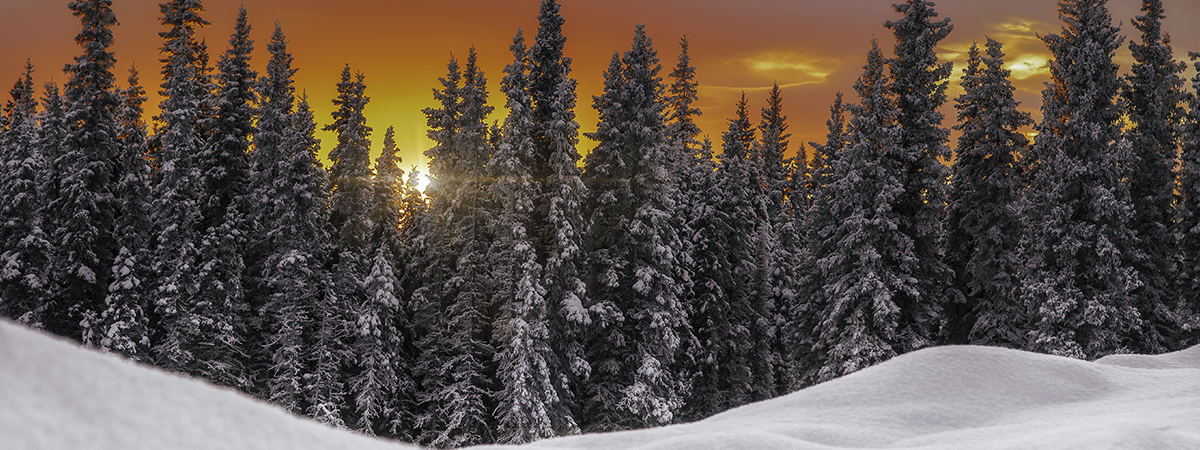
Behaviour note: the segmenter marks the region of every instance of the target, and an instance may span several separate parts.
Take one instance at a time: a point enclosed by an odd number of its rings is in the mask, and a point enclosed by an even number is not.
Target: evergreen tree
[[[218,384],[249,390],[251,381],[245,365],[248,357],[245,351],[246,324],[249,308],[244,287],[246,224],[243,212],[249,177],[248,149],[256,98],[253,87],[257,74],[249,69],[249,58],[253,48],[246,11],[241,8],[227,51],[222,54],[217,64],[218,74],[214,77],[203,76],[199,81],[215,80],[212,91],[203,93],[201,107],[205,114],[201,124],[207,142],[196,157],[197,170],[201,173],[202,192],[198,202],[201,208],[197,230],[199,234],[192,317],[206,332],[195,337],[191,351],[202,377]],[[201,56],[199,73],[206,74],[205,57]]]
[[[240,9],[227,50],[222,54],[217,64],[218,73],[215,77],[215,90],[209,100],[213,114],[208,144],[199,156],[200,168],[204,177],[206,196],[203,214],[202,229],[219,226],[224,222],[230,222],[232,228],[239,229],[244,226],[242,217],[231,216],[227,211],[243,201],[250,178],[249,149],[255,111],[254,104],[259,99],[254,87],[258,74],[249,67],[254,42],[250,37],[251,27],[248,22],[244,4]]]
[[[495,371],[491,365],[495,351],[491,344],[491,272],[486,258],[490,242],[488,225],[486,163],[491,154],[486,118],[494,108],[487,105],[486,77],[478,66],[476,52],[472,48],[462,72],[453,58],[448,66],[450,75],[441,79],[443,89],[435,92],[435,98],[442,103],[442,109],[426,108],[431,138],[437,145],[425,153],[430,159],[430,169],[439,185],[430,208],[436,224],[438,246],[448,260],[441,264],[452,269],[442,283],[436,306],[444,319],[435,323],[420,344],[423,354],[419,369],[424,377],[420,401],[425,409],[417,424],[423,429],[419,442],[436,447],[455,447],[494,442],[494,425],[490,411],[494,408],[491,392]]]
[[[137,69],[131,67],[127,87],[119,92],[122,102],[117,116],[119,127],[118,138],[121,144],[117,181],[113,189],[118,205],[115,227],[119,249],[112,271],[113,279],[109,287],[101,320],[102,327],[93,345],[104,351],[118,353],[136,361],[151,362],[150,326],[148,315],[150,308],[148,290],[149,263],[152,256],[149,230],[153,229],[149,219],[150,205],[150,167],[147,163],[147,143],[146,126],[142,119],[145,90],[140,86]]]
[[[1135,304],[1143,320],[1142,325],[1134,335],[1127,337],[1130,350],[1146,354],[1160,353],[1173,349],[1179,322],[1174,306],[1175,293],[1172,284],[1177,277],[1175,261],[1176,242],[1170,228],[1174,223],[1173,204],[1177,184],[1175,171],[1178,146],[1177,130],[1183,115],[1183,63],[1174,60],[1170,36],[1161,32],[1161,22],[1165,17],[1161,0],[1143,0],[1141,9],[1145,14],[1132,20],[1133,25],[1141,34],[1141,42],[1130,42],[1129,47],[1135,61],[1125,79],[1121,92],[1131,124],[1125,135],[1137,159],[1130,174],[1129,187],[1134,213],[1129,226],[1139,237],[1145,258],[1136,265],[1143,285],[1134,292]]]
[[[903,351],[911,342],[911,336],[902,335],[900,323],[902,310],[898,300],[918,295],[919,282],[915,275],[918,270],[913,240],[901,230],[902,214],[897,210],[904,191],[905,166],[894,156],[904,150],[900,146],[901,127],[896,120],[898,114],[888,94],[884,74],[884,59],[874,41],[862,74],[855,86],[862,103],[850,107],[852,115],[845,149],[834,159],[832,181],[817,195],[812,214],[821,227],[810,229],[809,259],[808,308],[815,317],[811,349],[800,355],[803,385],[823,382],[882,362]]]
[[[925,0],[908,0],[892,7],[904,17],[884,24],[893,31],[896,40],[895,57],[888,60],[890,83],[888,88],[894,99],[900,133],[899,144],[901,152],[885,154],[885,158],[895,159],[903,168],[903,195],[897,198],[893,210],[900,215],[899,229],[912,242],[915,261],[911,271],[918,284],[915,291],[899,291],[895,302],[900,308],[899,336],[903,344],[895,350],[901,353],[915,350],[930,344],[940,312],[940,304],[946,295],[954,272],[944,264],[940,245],[942,237],[941,221],[945,214],[947,167],[941,162],[951,157],[948,145],[949,131],[940,125],[944,115],[938,110],[946,100],[947,81],[952,71],[952,62],[937,63],[936,47],[953,29],[949,18],[938,20],[933,3]]]
[[[783,364],[782,357],[788,352],[782,342],[780,328],[786,320],[779,312],[790,309],[789,304],[794,302],[798,280],[795,272],[802,247],[791,211],[795,209],[793,196],[807,196],[804,193],[792,193],[793,175],[798,176],[799,183],[803,183],[806,170],[790,171],[788,165],[806,166],[806,156],[802,145],[794,160],[785,159],[791,134],[787,132],[786,116],[782,112],[782,94],[776,83],[770,91],[766,107],[761,110],[761,139],[752,146],[751,150],[760,167],[762,192],[765,207],[764,216],[767,228],[763,234],[763,246],[765,256],[761,259],[765,301],[761,305],[761,319],[751,327],[757,352],[762,358],[753,360],[755,367],[755,378],[760,385],[753,396],[755,401],[787,392],[783,380],[776,378]]]
[[[1181,328],[1182,334],[1178,343],[1182,349],[1200,343],[1200,52],[1188,52],[1197,73],[1191,80],[1191,90],[1187,94],[1187,109],[1180,131],[1180,160],[1179,195],[1175,212],[1176,218],[1174,233],[1179,237],[1179,277],[1177,281],[1177,290],[1180,300]]]
[[[560,428],[565,432],[578,432],[573,417],[560,401],[557,384],[550,370],[555,357],[550,348],[549,316],[539,264],[528,231],[532,222],[533,204],[538,188],[531,176],[536,149],[530,132],[536,129],[531,119],[527,54],[523,34],[519,30],[510,48],[515,61],[506,67],[502,87],[506,94],[509,114],[505,121],[503,137],[487,165],[493,182],[490,187],[491,198],[496,202],[497,211],[492,226],[495,237],[488,260],[492,262],[496,286],[493,301],[500,311],[493,336],[498,370],[496,378],[501,387],[497,395],[499,406],[496,411],[498,443],[519,444],[555,436]]]
[[[39,178],[46,167],[36,146],[37,130],[37,107],[32,78],[33,66],[27,63],[25,72],[11,91],[12,99],[5,105],[4,120],[6,127],[0,131],[0,187],[0,217],[5,218],[0,224],[0,298],[0,316],[7,317],[37,328],[43,327],[44,308],[50,292],[49,267],[54,250],[45,230],[40,210],[44,203]]]
[[[778,84],[774,84],[768,96],[766,107],[762,109],[762,118],[759,128],[762,134],[761,141],[755,143],[751,150],[761,173],[761,183],[766,196],[767,215],[773,223],[782,221],[785,216],[783,212],[787,179],[785,155],[788,150],[790,133],[787,133],[786,116],[782,114],[782,96]]]
[[[356,349],[358,373],[350,380],[359,419],[357,426],[363,433],[374,434],[405,435],[412,425],[411,407],[414,386],[406,370],[411,360],[403,353],[406,347],[400,330],[410,328],[399,298],[401,293],[395,252],[399,250],[399,220],[400,182],[404,174],[398,167],[398,160],[393,128],[389,127],[384,136],[384,147],[376,163],[376,175],[373,181],[374,198],[371,218],[374,228],[370,244],[376,251],[369,263],[369,271],[362,281],[367,297],[357,311],[358,319]]]
[[[702,236],[697,257],[696,289],[704,296],[694,299],[694,316],[690,317],[693,331],[700,344],[690,398],[686,406],[689,418],[698,419],[756,400],[762,393],[761,385],[772,380],[772,372],[762,373],[756,370],[757,358],[769,363],[769,357],[760,351],[755,330],[763,316],[763,306],[767,293],[763,292],[761,247],[767,225],[765,220],[766,208],[757,162],[751,149],[755,142],[755,129],[749,118],[744,93],[737,106],[736,118],[729,120],[729,128],[723,135],[723,151],[712,192],[719,196],[714,209],[698,225],[704,226],[696,231]]]
[[[808,189],[811,193],[812,203],[799,218],[798,228],[802,233],[803,252],[798,257],[797,271],[797,289],[794,300],[781,310],[784,316],[781,341],[789,350],[783,354],[787,370],[779,382],[792,391],[800,389],[816,382],[816,374],[823,362],[820,355],[812,351],[817,338],[817,326],[825,304],[824,289],[825,280],[822,276],[814,254],[833,250],[821,239],[833,233],[832,227],[836,224],[832,209],[837,162],[847,143],[845,116],[846,112],[842,94],[838,92],[830,109],[830,117],[826,122],[828,133],[824,144],[810,143],[815,149]]]
[[[1022,297],[1033,309],[1035,326],[1027,341],[1030,350],[1077,358],[1095,358],[1126,349],[1127,337],[1138,328],[1141,319],[1131,300],[1131,293],[1142,284],[1134,263],[1139,257],[1140,240],[1128,226],[1133,209],[1126,181],[1133,156],[1128,142],[1121,140],[1121,108],[1116,98],[1120,84],[1118,66],[1111,60],[1121,41],[1103,0],[1080,0],[1060,2],[1060,16],[1064,22],[1063,32],[1042,37],[1054,56],[1049,63],[1051,78],[1043,92],[1043,121],[1035,128],[1039,133],[1031,153],[1040,160],[1034,172],[1027,207],[1028,232],[1022,246],[1028,266]]]
[[[592,211],[589,221],[590,290],[595,317],[600,322],[591,333],[589,358],[593,369],[585,409],[589,430],[600,431],[663,425],[673,422],[681,404],[677,376],[671,371],[682,337],[687,330],[686,313],[681,302],[680,239],[676,233],[677,221],[671,214],[676,184],[668,165],[659,59],[642,25],[637,26],[632,48],[622,56],[615,54],[606,74],[604,93],[592,102],[600,117],[597,132],[586,135],[599,143],[585,160],[584,174],[590,186],[586,209]]]
[[[54,293],[45,321],[47,330],[80,341],[99,331],[98,315],[103,308],[116,247],[113,231],[116,204],[112,192],[114,165],[119,150],[115,116],[120,103],[115,94],[114,55],[108,50],[113,41],[111,29],[117,22],[110,0],[70,1],[69,6],[75,16],[80,18],[83,28],[75,40],[85,51],[64,69],[70,76],[65,88],[67,133],[63,143],[63,153],[52,163],[63,171],[59,195],[48,208],[54,216],[56,228],[53,233],[59,242],[53,264]]]
[[[703,113],[695,104],[698,100],[698,84],[695,79],[696,68],[690,64],[689,41],[685,35],[680,41],[680,53],[675,67],[669,75],[670,83],[664,96],[669,163],[677,177],[678,185],[674,216],[680,220],[681,249],[679,253],[682,269],[686,271],[689,282],[684,283],[682,297],[689,317],[694,319],[700,298],[709,298],[713,295],[720,295],[706,279],[719,278],[717,266],[704,266],[696,257],[721,258],[718,251],[707,253],[706,249],[717,250],[722,246],[707,242],[716,235],[706,235],[700,228],[719,227],[713,220],[716,199],[710,194],[715,187],[714,171],[716,167],[711,148],[711,142],[703,143],[698,140],[700,130],[694,119]],[[679,375],[685,404],[681,412],[681,420],[703,417],[707,412],[698,410],[696,402],[690,399],[694,394],[695,379],[699,374],[697,364],[703,352],[700,342],[694,334],[686,334],[682,337],[675,370]],[[713,229],[708,233],[721,233]],[[705,273],[711,268],[713,273]]]
[[[582,338],[584,331],[592,322],[589,313],[584,307],[586,300],[581,239],[584,226],[581,206],[586,193],[577,162],[580,157],[577,151],[579,125],[575,118],[576,80],[570,77],[571,58],[564,55],[566,39],[561,30],[565,20],[559,13],[560,5],[554,0],[544,0],[539,9],[537,34],[527,56],[528,68],[531,136],[536,147],[532,168],[533,179],[539,183],[534,199],[533,219],[527,232],[535,247],[538,262],[543,265],[541,286],[546,289],[544,296],[549,313],[550,342],[556,356],[548,361],[560,401],[572,408],[572,414],[577,414],[582,382],[590,371],[583,349]],[[575,427],[565,417],[557,431],[564,434],[575,432]]]
[[[271,368],[274,364],[267,342],[276,332],[270,327],[274,320],[265,308],[273,292],[265,275],[269,269],[268,260],[278,249],[273,230],[276,210],[285,199],[280,196],[281,192],[291,189],[283,181],[291,163],[294,151],[287,146],[295,144],[293,120],[295,98],[293,58],[287,48],[287,40],[277,23],[268,48],[270,55],[264,76],[258,79],[257,88],[260,100],[254,132],[254,150],[249,154],[250,174],[245,201],[246,246],[244,250],[246,295],[251,313],[247,325],[246,347],[251,359],[248,368],[259,385],[255,387],[263,398],[272,398],[275,391],[270,385],[275,376]],[[279,402],[300,415],[304,411],[296,406],[296,391],[291,391],[288,398]],[[301,338],[298,330],[295,339]]]
[[[944,341],[958,344],[993,345],[1024,349],[1027,315],[1019,297],[1019,278],[1023,263],[1016,250],[1022,231],[1016,203],[1021,191],[1018,158],[1029,148],[1029,142],[1018,128],[1034,124],[1028,114],[1018,110],[1019,103],[1013,99],[1014,89],[1007,79],[1011,71],[1004,69],[1002,44],[988,37],[985,56],[981,56],[977,45],[972,45],[962,80],[963,94],[956,99],[959,124],[953,128],[962,132],[958,140],[948,205],[946,263],[956,269],[955,288],[965,296],[944,306],[947,320],[942,337]]]
[[[193,320],[195,297],[199,234],[201,177],[195,158],[205,145],[200,126],[205,118],[198,106],[207,94],[207,86],[203,76],[201,46],[195,39],[196,30],[209,24],[199,16],[203,9],[197,0],[177,0],[160,5],[160,21],[169,30],[160,33],[165,45],[160,49],[163,75],[159,120],[161,124],[154,136],[154,144],[157,148],[157,181],[151,193],[152,201],[150,216],[153,227],[154,256],[151,265],[155,306],[152,316],[152,341],[157,366],[169,370],[199,375],[200,365],[192,351],[193,344],[204,339],[209,330],[199,327],[200,320]]]
[[[325,127],[325,131],[334,131],[338,137],[338,144],[328,155],[333,164],[330,171],[331,191],[331,221],[337,232],[338,240],[345,249],[360,252],[365,251],[371,231],[369,215],[373,191],[371,184],[371,172],[369,156],[370,148],[369,136],[372,129],[367,126],[363,110],[370,99],[365,94],[364,74],[359,73],[352,79],[348,64],[341,73],[341,81],[337,84],[338,96],[332,101],[338,109],[332,113],[335,121]]]
[[[57,229],[57,220],[48,207],[58,198],[63,171],[55,163],[62,154],[62,148],[67,129],[66,118],[66,104],[60,93],[58,85],[53,82],[43,84],[42,111],[38,114],[33,147],[44,165],[39,180],[40,189],[44,199],[44,205],[38,210],[43,222],[42,229],[48,233]]]
[[[399,352],[402,346],[396,320],[400,304],[395,294],[399,283],[392,269],[394,256],[388,243],[379,243],[377,252],[370,262],[370,271],[362,282],[367,295],[366,301],[357,308],[358,321],[356,329],[359,335],[355,339],[355,353],[357,361],[358,372],[350,381],[350,388],[354,399],[358,421],[355,428],[368,435],[374,435],[394,425],[407,425],[404,420],[398,424],[391,417],[402,412],[392,409],[396,406],[391,400],[404,393],[402,384],[396,370],[401,362]]]

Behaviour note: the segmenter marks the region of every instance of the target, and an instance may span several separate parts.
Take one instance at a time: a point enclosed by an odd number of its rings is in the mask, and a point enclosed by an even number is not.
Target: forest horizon
[[[247,5],[240,6],[225,46],[201,33],[212,24],[202,0],[171,0],[159,4],[159,82],[147,67],[122,69],[113,45],[118,19],[111,0],[76,0],[66,4],[81,24],[74,40],[82,51],[64,69],[65,80],[37,84],[37,66],[27,61],[0,114],[0,316],[145,364],[232,388],[327,425],[442,448],[531,442],[559,436],[647,428],[693,421],[836,379],[929,347],[961,344],[1012,348],[1088,361],[1119,354],[1163,354],[1200,343],[1200,51],[1171,39],[1164,0],[1142,0],[1128,32],[1104,0],[1060,0],[1058,31],[1034,36],[1048,54],[1044,62],[1024,52],[1029,26],[1008,24],[1014,46],[990,36],[970,44],[960,67],[950,38],[962,26],[927,0],[897,2],[879,26],[894,39],[870,38],[851,86],[820,105],[824,133],[804,143],[788,91],[824,83],[772,83],[765,92],[741,88],[720,130],[704,130],[705,93],[690,37],[663,43],[641,22],[607,61],[599,94],[582,93],[561,3],[541,0],[533,27],[506,38],[509,63],[492,73],[476,44],[443,62],[424,116],[423,172],[403,158],[399,127],[370,119],[375,83],[363,68],[342,64],[330,99],[315,98],[296,78],[304,67],[283,24],[276,21],[267,40],[257,39]],[[834,73],[802,60],[759,59],[744,63],[767,70],[789,69],[828,81]],[[1022,104],[1023,87],[1045,71],[1036,103]],[[333,104],[326,122],[313,105]]]

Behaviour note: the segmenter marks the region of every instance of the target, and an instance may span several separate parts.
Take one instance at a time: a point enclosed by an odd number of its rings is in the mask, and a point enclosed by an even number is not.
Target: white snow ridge
[[[1161,356],[1114,356],[1091,362],[1003,349],[980,347],[936,347],[901,356],[886,363],[784,397],[742,407],[696,423],[638,431],[570,437],[537,442],[528,447],[546,449],[818,449],[879,448],[934,449],[1200,449],[1200,347]],[[97,353],[0,320],[0,447],[6,450],[259,449],[397,449],[409,447],[325,427],[234,392]]]

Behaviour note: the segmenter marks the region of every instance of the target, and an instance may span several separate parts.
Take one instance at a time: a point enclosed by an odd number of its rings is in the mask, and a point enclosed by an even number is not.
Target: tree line
[[[85,51],[66,67],[67,85],[46,84],[39,99],[28,64],[0,115],[3,174],[0,196],[0,315],[130,359],[240,390],[330,425],[442,448],[489,443],[520,443],[581,432],[623,430],[691,421],[838,377],[920,348],[944,344],[995,345],[1086,359],[1122,352],[1161,353],[1200,342],[1200,74],[1185,87],[1184,63],[1173,58],[1161,0],[1145,0],[1129,47],[1135,62],[1124,75],[1112,58],[1124,41],[1102,0],[1060,1],[1061,33],[1042,36],[1052,55],[1038,124],[1015,102],[1001,42],[972,46],[955,103],[959,137],[952,151],[942,112],[952,68],[934,49],[954,28],[925,0],[895,4],[893,55],[874,41],[854,88],[859,103],[846,103],[839,92],[831,107],[826,141],[792,149],[778,85],[755,125],[744,94],[717,147],[696,125],[698,86],[684,37],[676,64],[667,73],[643,25],[636,26],[630,49],[612,54],[602,93],[591,100],[599,116],[592,152],[580,156],[576,90],[557,1],[543,0],[531,45],[518,30],[500,84],[507,118],[491,122],[487,79],[472,48],[463,64],[452,57],[427,110],[431,185],[421,193],[415,175],[401,170],[392,128],[384,132],[382,154],[371,164],[365,76],[346,66],[337,85],[326,170],[308,97],[296,91],[287,39],[276,23],[263,75],[250,68],[254,44],[245,8],[214,67],[198,30],[207,25],[200,0],[162,2],[160,114],[148,123],[142,112],[147,97],[134,68],[121,88],[114,74],[112,0],[79,0],[67,4],[83,26],[76,40]],[[1032,124],[1037,133],[1032,142],[1020,130]]]

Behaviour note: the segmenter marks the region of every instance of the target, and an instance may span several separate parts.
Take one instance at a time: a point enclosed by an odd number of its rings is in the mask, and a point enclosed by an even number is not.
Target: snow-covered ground
[[[204,382],[173,375],[79,347],[0,319],[0,450],[238,450],[242,449],[267,450],[403,449],[412,448],[330,428],[292,415],[270,405]]]
[[[912,353],[849,376],[780,398],[735,409],[701,422],[649,430],[571,437],[538,442],[529,447],[543,449],[807,449],[882,448],[939,449],[1200,449],[1200,347],[1161,356],[1116,356],[1088,362],[1002,349],[978,347],[939,347]],[[406,447],[327,428],[226,390],[140,366],[0,321],[0,449],[55,449],[397,449]]]

